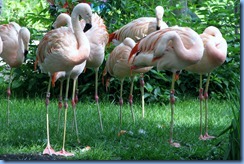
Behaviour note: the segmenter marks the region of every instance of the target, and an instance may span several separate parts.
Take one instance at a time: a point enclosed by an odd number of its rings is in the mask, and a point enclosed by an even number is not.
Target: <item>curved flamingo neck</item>
[[[78,48],[79,54],[72,58],[75,64],[79,64],[86,60],[89,56],[90,52],[90,46],[89,41],[86,36],[81,27],[79,20],[79,13],[78,15],[77,10],[74,10],[71,15],[72,26],[73,28],[74,34],[78,43]]]
[[[24,48],[23,37],[22,33],[19,32],[18,39],[18,47],[17,56],[17,60],[21,60],[22,63],[24,59],[24,55],[25,49]]]
[[[203,44],[199,35],[193,36],[189,36],[187,37],[191,37],[190,40],[192,42],[192,46],[189,49],[185,47],[184,43],[183,43],[182,39],[177,32],[171,31],[165,34],[166,36],[161,38],[161,41],[159,42],[165,42],[162,44],[166,45],[168,45],[168,43],[171,39],[173,43],[172,44],[176,53],[177,56],[189,64],[194,64],[200,60],[202,58],[203,54]],[[166,44],[165,43],[166,41]]]

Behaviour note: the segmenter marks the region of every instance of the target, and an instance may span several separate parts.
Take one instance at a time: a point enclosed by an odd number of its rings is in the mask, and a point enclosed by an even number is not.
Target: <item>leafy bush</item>
[[[225,63],[212,73],[210,84],[210,96],[219,99],[226,98],[227,89],[232,91],[235,86],[240,86],[240,29],[239,25],[240,19],[240,2],[236,0],[224,0],[192,1],[188,3],[188,7],[186,15],[178,16],[173,11],[182,7],[178,3],[173,4],[169,1],[141,1],[137,0],[133,1],[125,0],[119,1],[107,0],[107,2],[90,0],[94,10],[103,18],[109,32],[110,33],[121,27],[136,18],[146,16],[155,16],[154,9],[157,5],[161,5],[165,8],[164,21],[170,26],[176,25],[183,26],[189,26],[200,34],[207,26],[214,25],[220,29],[228,44],[228,56]],[[38,42],[49,29],[58,14],[62,12],[70,12],[73,6],[81,1],[73,0],[68,0],[68,8],[63,8],[65,1],[55,1],[56,7],[50,7],[48,3],[44,0],[35,0],[15,1],[4,1],[2,17],[0,19],[1,25],[10,21],[15,21],[22,26],[28,27],[31,32],[30,52],[27,57],[27,61],[19,68],[14,71],[13,90],[16,95],[25,96],[30,96],[43,95],[45,90],[48,76],[37,71],[33,70],[35,59],[35,54]],[[166,71],[157,72],[155,68],[145,75],[145,94],[147,102],[159,102],[168,103],[169,92],[171,77],[171,73]],[[184,97],[187,93],[191,96],[196,96],[198,91],[199,81],[199,75],[184,71],[181,72],[180,79],[176,85],[176,96],[180,97]],[[94,77],[94,70],[88,70],[80,76],[79,81],[80,97],[93,99],[94,87],[94,81],[89,79]],[[110,97],[113,99],[118,98],[113,94],[109,95],[101,84],[101,75],[104,68],[104,63],[99,70],[99,93],[100,97]],[[117,89],[120,81],[111,79],[110,93],[117,93]],[[139,80],[135,80],[135,84],[134,95],[140,95]],[[129,79],[126,79],[124,89],[124,94],[129,94]],[[113,49],[113,45],[106,48],[105,60]],[[0,83],[1,87],[6,86],[6,82],[2,77]],[[7,75],[9,71],[3,71],[5,66],[1,66],[1,72]],[[51,91],[58,94],[58,86]],[[140,96],[134,96],[137,100]]]

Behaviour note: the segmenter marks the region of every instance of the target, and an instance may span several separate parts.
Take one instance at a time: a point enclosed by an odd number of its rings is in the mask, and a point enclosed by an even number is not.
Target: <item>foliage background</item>
[[[170,26],[176,25],[190,27],[200,34],[207,27],[211,25],[218,27],[227,41],[228,45],[228,56],[224,64],[212,73],[210,87],[210,97],[218,99],[226,99],[227,91],[233,91],[235,87],[240,88],[240,1],[234,0],[206,0],[208,1],[194,0],[189,1],[184,0],[177,2],[173,0],[169,1],[164,0],[160,1],[150,0],[133,0],[135,1],[123,0],[119,1],[107,0],[107,2],[101,1],[91,0],[87,2],[93,5],[93,11],[98,13],[104,20],[108,30],[110,33],[121,27],[125,24],[136,18],[146,16],[150,16],[154,17],[154,9],[157,5],[161,5],[165,8],[164,21]],[[23,0],[17,1],[13,0],[3,1],[3,7],[0,21],[1,25],[14,20],[22,26],[26,26],[31,32],[30,50],[26,62],[19,68],[14,71],[12,87],[12,91],[15,96],[28,97],[44,96],[47,85],[47,75],[40,72],[40,70],[34,71],[35,53],[38,42],[42,37],[50,28],[57,15],[62,12],[70,12],[72,8],[79,1],[75,0],[68,0],[68,8],[62,8],[66,1],[64,0],[54,0],[56,7],[51,6],[44,0]],[[145,75],[145,96],[147,102],[153,102],[168,103],[169,90],[171,78],[171,73],[166,71],[158,72],[155,68]],[[188,72],[183,70],[178,81],[176,86],[177,98],[183,98],[187,96],[193,97],[198,95],[199,75]],[[93,100],[94,90],[94,81],[89,79],[94,79],[94,70],[88,70],[79,77],[79,95],[81,98]],[[119,80],[111,79],[111,84],[109,92],[105,93],[105,89],[101,84],[101,74],[104,64],[100,67],[99,84],[99,94],[101,99],[116,99],[119,94],[117,89],[119,84]],[[7,75],[10,73],[8,67],[3,61],[0,68],[2,75],[0,79],[0,88],[7,88]],[[134,92],[135,98],[140,97],[139,80],[137,80],[135,86]],[[124,94],[128,96],[129,90],[129,79],[125,84]],[[113,48],[112,46],[106,48],[106,59]],[[58,87],[52,89],[53,98],[58,93]],[[186,9],[180,4],[187,3]],[[235,91],[231,94],[238,96]],[[180,14],[174,11],[183,11]],[[6,93],[2,92],[3,96]]]

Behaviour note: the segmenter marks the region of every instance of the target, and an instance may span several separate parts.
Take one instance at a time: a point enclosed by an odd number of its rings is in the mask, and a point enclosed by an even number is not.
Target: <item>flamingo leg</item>
[[[57,155],[68,156],[74,156],[74,154],[72,153],[68,153],[70,152],[65,151],[65,147],[66,131],[66,127],[67,117],[68,101],[68,94],[69,88],[70,74],[67,79],[66,90],[65,97],[65,101],[64,105],[65,109],[64,126],[63,142],[63,145],[62,150],[56,153]]]
[[[204,98],[203,95],[202,80],[202,74],[200,74],[200,80],[199,91],[199,95],[200,109],[200,134],[199,139],[201,140],[205,140],[205,138],[202,134],[202,102]]]
[[[78,81],[77,79],[75,83],[75,81],[73,82],[73,86],[75,86],[75,88],[73,88],[72,95],[72,109],[74,104],[76,107],[76,103],[77,104],[79,100],[78,99],[78,90],[79,92],[78,87]],[[72,130],[73,130],[76,123],[75,124],[75,120],[74,118],[72,126]],[[73,94],[73,93],[75,93],[74,97]],[[78,142],[79,144],[79,141]]]
[[[57,133],[59,131],[60,123],[60,117],[63,104],[61,103],[63,103],[62,100],[63,84],[63,80],[61,80],[60,83],[60,92],[58,106],[58,122]]]
[[[205,131],[204,138],[207,139],[211,139],[215,138],[214,136],[210,136],[208,133],[208,91],[210,79],[210,74],[209,72],[206,84],[205,93],[204,91],[205,106]]]
[[[50,154],[48,155],[56,154],[56,153],[53,148],[52,148],[50,144],[50,140],[49,135],[50,137],[49,132],[49,117],[48,112],[49,114],[48,110],[49,111],[48,107],[50,100],[49,102],[50,94],[50,90],[52,78],[50,75],[50,77],[47,91],[45,104],[46,106],[46,119],[47,123],[46,121],[47,125],[46,123],[47,131],[47,145],[43,152],[43,154]]]
[[[173,118],[174,114],[174,107],[175,99],[174,95],[175,91],[174,88],[176,73],[173,73],[171,88],[170,96],[171,110],[171,115],[170,130],[170,137],[169,142],[172,146],[176,147],[180,147],[180,144],[175,142],[173,142],[173,132],[174,120],[174,116]]]
[[[76,80],[76,84],[74,85],[76,85],[75,90],[75,95],[74,100],[76,104],[77,104],[79,100],[78,97],[79,90],[78,87],[78,80]]]
[[[95,68],[95,100],[97,105],[98,115],[100,123],[101,130],[103,131],[103,126],[101,114],[99,103],[98,88],[98,69],[100,68]]]
[[[80,143],[79,137],[78,133],[79,135],[78,131],[78,128],[76,116],[76,105],[75,98],[76,100],[75,96],[76,97],[75,91],[76,93],[76,83],[77,85],[76,81],[77,83],[77,79],[78,78],[74,79],[73,84],[72,99],[72,105],[74,116],[74,121],[76,130],[76,134],[78,143]]]
[[[10,109],[10,102],[11,90],[12,76],[13,72],[13,68],[11,68],[10,73],[8,86],[7,91],[7,123],[8,127],[9,125],[10,120],[9,122]]]
[[[124,79],[122,79],[121,82],[120,95],[119,103],[120,105],[120,130],[122,126],[122,112],[123,100],[122,93],[123,89],[123,85]]]
[[[144,77],[143,73],[141,73],[140,78],[140,88],[141,92],[142,104],[142,118],[144,118],[144,112],[145,114],[144,107]]]
[[[135,76],[131,77],[131,85],[129,99],[130,108],[132,116],[133,121],[135,124],[135,118],[133,108],[133,93],[132,95],[133,91],[134,77]]]

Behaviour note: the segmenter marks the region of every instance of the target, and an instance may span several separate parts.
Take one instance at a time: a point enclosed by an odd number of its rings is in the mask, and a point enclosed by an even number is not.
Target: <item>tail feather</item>
[[[111,33],[110,35],[109,33],[109,39],[107,44],[110,44],[115,37],[115,33]]]
[[[55,87],[56,78],[57,74],[57,72],[55,72],[52,76],[52,87]]]

